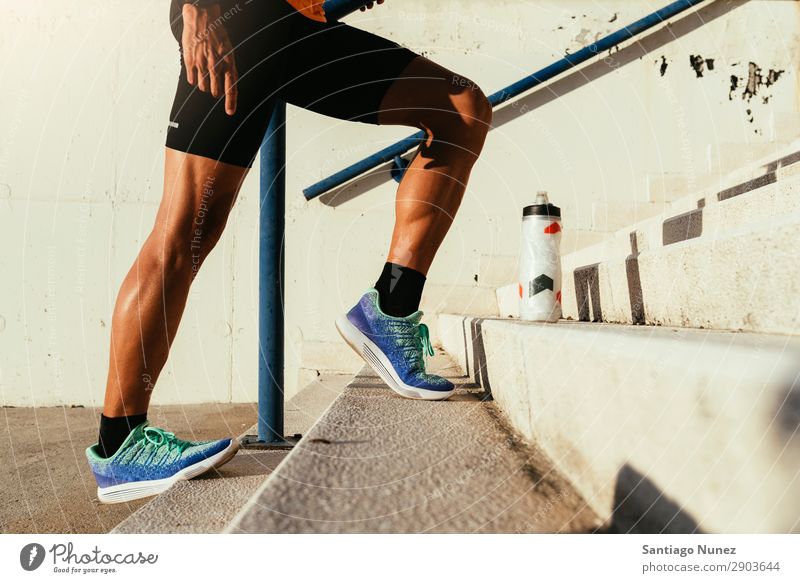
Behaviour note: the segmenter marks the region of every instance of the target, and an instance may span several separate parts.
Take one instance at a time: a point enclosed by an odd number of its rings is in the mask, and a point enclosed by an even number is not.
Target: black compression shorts
[[[188,83],[182,57],[180,75],[167,130],[166,147],[240,166],[251,166],[265,134],[275,100],[279,98],[291,104],[339,119],[376,124],[381,101],[389,86],[417,54],[388,40],[339,22],[321,23],[305,17],[283,0],[220,0],[221,21],[231,41],[239,77],[237,109],[233,116],[226,115],[224,94],[218,99]],[[182,29],[181,7],[176,0],[172,0],[170,14],[173,34],[180,44]]]

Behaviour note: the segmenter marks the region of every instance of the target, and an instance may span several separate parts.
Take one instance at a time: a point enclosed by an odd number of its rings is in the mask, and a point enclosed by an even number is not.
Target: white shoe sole
[[[232,439],[231,444],[225,449],[212,456],[183,469],[171,477],[157,480],[141,481],[122,484],[97,489],[97,495],[100,502],[106,504],[120,503],[157,495],[165,491],[175,483],[179,481],[192,479],[214,468],[218,468],[232,459],[239,449],[239,443],[236,439]]]
[[[347,319],[346,315],[341,315],[335,320],[336,327],[343,338],[353,350],[361,356],[390,388],[398,394],[406,398],[424,400],[444,400],[451,396],[455,391],[436,391],[419,388],[408,385],[400,379],[390,361],[374,343]]]

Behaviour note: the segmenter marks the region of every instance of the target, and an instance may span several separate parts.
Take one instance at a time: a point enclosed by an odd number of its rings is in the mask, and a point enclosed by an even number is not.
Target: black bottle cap
[[[524,207],[523,212],[523,217],[528,216],[551,216],[561,218],[561,209],[550,203],[546,204],[535,204]]]

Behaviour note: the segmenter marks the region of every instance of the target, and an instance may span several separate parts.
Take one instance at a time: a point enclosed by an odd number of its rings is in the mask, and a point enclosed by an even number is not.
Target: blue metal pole
[[[260,152],[259,314],[258,423],[258,442],[268,446],[285,447],[293,444],[284,437],[284,312],[283,308],[284,288],[285,185],[286,143],[286,104],[278,99],[275,105]],[[327,0],[324,5],[328,21],[336,20],[366,4],[369,0]]]
[[[259,393],[258,420],[258,442],[284,443],[284,377],[283,373],[284,359],[284,243],[285,221],[285,184],[286,104],[279,100],[275,105],[260,152],[260,223],[259,246],[259,367],[258,371]]]
[[[490,103],[495,107],[535,87],[607,50],[668,19],[706,0],[678,0],[611,34],[557,61],[489,96]],[[399,156],[416,147],[424,136],[424,132],[418,132],[304,189],[305,198],[310,200],[343,184],[354,178]]]

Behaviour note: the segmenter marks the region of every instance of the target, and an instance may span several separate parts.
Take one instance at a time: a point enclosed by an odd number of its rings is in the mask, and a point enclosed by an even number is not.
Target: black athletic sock
[[[396,317],[406,317],[419,309],[421,297],[426,278],[423,274],[411,268],[387,262],[375,286],[379,294],[379,306],[384,313]]]
[[[101,456],[106,458],[114,455],[133,429],[147,419],[147,413],[123,417],[108,418],[101,413],[100,425],[98,443],[99,443],[98,452]]]

